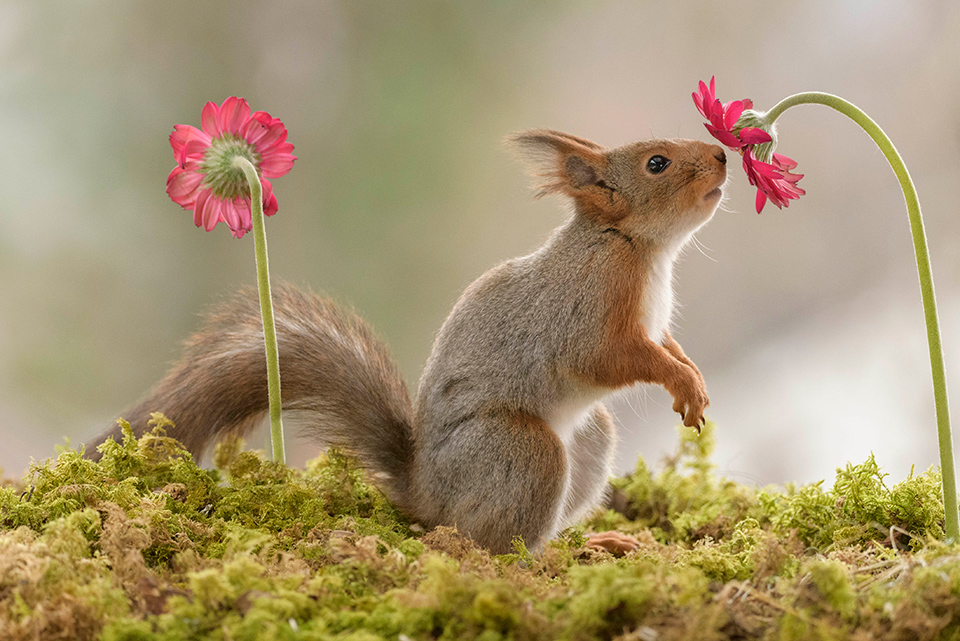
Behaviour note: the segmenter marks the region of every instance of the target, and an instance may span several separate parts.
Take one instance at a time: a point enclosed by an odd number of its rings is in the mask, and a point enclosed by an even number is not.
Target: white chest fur
[[[610,392],[608,388],[583,388],[578,390],[556,403],[545,412],[543,418],[548,425],[566,446],[569,446],[576,432],[585,425],[591,414],[594,404]]]
[[[666,252],[656,257],[643,288],[643,296],[641,306],[641,321],[647,332],[649,338],[656,343],[660,344],[670,324],[674,306],[674,299],[672,285],[673,265],[676,252]]]

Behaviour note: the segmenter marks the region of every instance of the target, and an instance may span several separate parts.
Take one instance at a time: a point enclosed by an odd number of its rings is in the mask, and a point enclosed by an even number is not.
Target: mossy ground
[[[514,555],[491,556],[445,527],[426,532],[405,520],[345,457],[333,452],[296,471],[274,464],[232,443],[219,447],[214,470],[203,470],[163,432],[107,445],[98,464],[69,449],[32,469],[23,481],[5,481],[0,491],[0,639],[352,639],[567,639],[676,640],[775,639],[960,639],[960,547],[941,544],[943,521],[938,472],[932,469],[888,488],[874,459],[840,469],[831,490],[820,484],[776,490],[742,486],[716,476],[709,461],[715,434],[710,425],[700,437],[684,432],[678,453],[655,475],[642,460],[633,475],[613,481],[611,508],[564,534],[539,555],[530,555],[519,541]],[[620,559],[585,548],[583,534],[612,528],[636,535],[641,548]]]

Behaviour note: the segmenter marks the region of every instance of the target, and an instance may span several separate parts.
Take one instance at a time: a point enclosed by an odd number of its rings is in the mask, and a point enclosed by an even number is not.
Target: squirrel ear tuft
[[[540,129],[510,135],[504,141],[523,162],[532,176],[547,180],[537,183],[537,198],[556,192],[562,192],[575,197],[579,189],[602,182],[601,173],[605,167],[604,148],[586,139],[556,131]]]

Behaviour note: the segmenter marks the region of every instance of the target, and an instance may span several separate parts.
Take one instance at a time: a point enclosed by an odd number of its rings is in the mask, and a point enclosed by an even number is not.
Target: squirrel
[[[665,386],[685,426],[700,428],[708,398],[702,374],[670,334],[673,265],[682,247],[713,215],[721,199],[726,157],[721,147],[695,140],[655,139],[609,148],[566,133],[540,129],[512,135],[506,139],[540,181],[537,196],[560,194],[572,201],[572,214],[536,252],[495,266],[467,287],[439,331],[412,404],[399,370],[381,341],[359,316],[327,299],[285,284],[273,288],[285,417],[321,445],[344,447],[371,473],[375,483],[401,511],[424,526],[450,525],[492,553],[510,552],[518,535],[533,552],[601,504],[611,471],[615,440],[615,424],[600,400],[616,390],[641,382]],[[201,330],[187,341],[183,356],[141,402],[124,414],[138,436],[146,431],[151,412],[162,412],[176,425],[168,431],[197,457],[219,437],[252,429],[268,409],[263,333],[256,291],[249,288],[208,314]],[[101,436],[120,438],[118,425]]]

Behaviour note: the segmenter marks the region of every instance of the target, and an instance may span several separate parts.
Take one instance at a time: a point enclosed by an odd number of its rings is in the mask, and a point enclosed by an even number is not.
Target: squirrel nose
[[[726,163],[726,155],[724,151],[725,150],[720,149],[714,155],[714,156],[721,164],[725,165]]]

